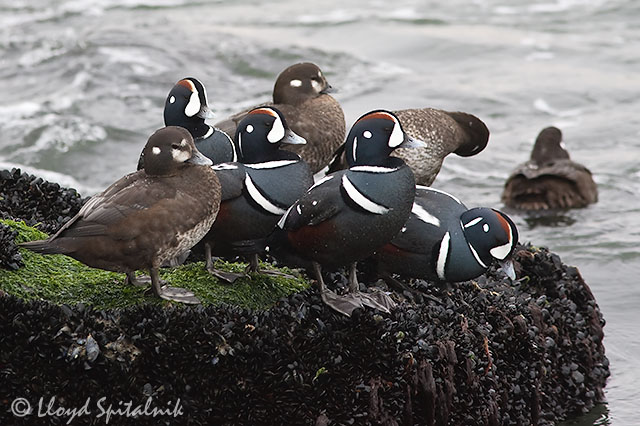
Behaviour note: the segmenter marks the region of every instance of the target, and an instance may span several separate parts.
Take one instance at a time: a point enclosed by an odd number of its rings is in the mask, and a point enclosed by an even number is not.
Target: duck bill
[[[405,135],[404,141],[397,147],[400,148],[422,148],[427,146],[426,143],[421,140],[412,137],[406,134]]]
[[[199,165],[208,166],[213,165],[213,164],[212,160],[207,157],[199,151],[196,149],[193,153],[192,157],[188,160],[186,161],[189,163]]]
[[[506,259],[502,261],[500,261],[500,268],[511,280],[515,280],[516,276],[514,267],[513,262],[511,259]]]
[[[197,115],[199,118],[206,119],[211,119],[215,117],[215,115],[208,106],[204,105],[203,105]]]
[[[295,145],[302,145],[306,144],[306,140],[302,137],[296,134],[296,133],[289,129],[285,130],[285,135],[282,141],[282,143],[290,144]]]
[[[338,92],[338,90],[330,85],[328,85],[319,93],[324,94],[334,93]]]

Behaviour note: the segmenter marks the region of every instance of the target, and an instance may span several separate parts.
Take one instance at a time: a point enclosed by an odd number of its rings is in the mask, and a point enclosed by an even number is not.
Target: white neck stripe
[[[438,227],[440,226],[440,220],[436,217],[427,212],[423,207],[418,204],[414,202],[411,212],[420,220],[424,222],[432,225]]]
[[[357,144],[358,140],[357,139],[357,135],[354,139],[352,151],[352,155],[354,162],[356,161],[357,157],[356,158]]]
[[[349,197],[357,204],[365,210],[371,213],[376,214],[385,214],[389,212],[389,208],[376,203],[372,201],[360,192],[358,190],[347,177],[346,175],[343,175],[342,180],[342,185],[346,192]]]
[[[436,268],[436,272],[438,276],[441,280],[445,280],[445,267],[447,262],[447,258],[449,249],[450,235],[448,231],[441,241],[439,249]]]
[[[261,163],[249,164],[245,164],[245,168],[246,167],[253,169],[270,169],[277,168],[285,166],[296,163],[298,160],[277,160]]]
[[[388,173],[393,172],[398,170],[398,168],[390,168],[378,166],[355,166],[350,168],[351,171],[358,171],[374,173]]]
[[[268,212],[279,216],[284,214],[286,211],[273,204],[262,195],[251,179],[249,175],[246,175],[245,180],[245,185],[250,196],[255,202]]]

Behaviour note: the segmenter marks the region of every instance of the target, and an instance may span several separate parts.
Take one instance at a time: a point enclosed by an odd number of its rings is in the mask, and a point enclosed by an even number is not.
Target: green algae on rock
[[[25,249],[19,249],[25,266],[14,271],[0,270],[0,290],[26,300],[46,300],[56,304],[74,304],[81,303],[100,309],[138,305],[143,303],[160,304],[168,303],[145,295],[146,289],[124,284],[125,274],[91,268],[67,256],[61,255],[40,255]],[[252,309],[267,309],[280,298],[307,288],[309,283],[300,276],[293,278],[267,276],[256,274],[238,280],[232,285],[222,283],[206,271],[202,262],[197,262],[161,271],[161,278],[174,285],[194,291],[205,305],[225,303]],[[21,222],[10,220],[0,220],[4,224],[17,231],[16,243],[47,238],[46,234]],[[243,270],[244,265],[218,261],[216,267],[228,271],[238,272]],[[292,270],[284,269],[282,271],[293,275]]]

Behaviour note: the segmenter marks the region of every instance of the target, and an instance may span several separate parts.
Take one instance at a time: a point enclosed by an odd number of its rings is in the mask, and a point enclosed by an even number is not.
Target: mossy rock
[[[124,284],[125,274],[91,268],[65,255],[42,255],[19,248],[25,266],[15,271],[0,270],[0,290],[26,300],[46,300],[56,304],[67,304],[72,305],[81,303],[100,309],[130,306],[144,304],[170,304],[149,294],[148,289]],[[294,278],[276,277],[252,273],[250,277],[237,279],[233,284],[222,283],[205,270],[203,262],[195,262],[175,268],[161,269],[161,278],[173,286],[189,289],[197,295],[204,305],[214,305],[227,304],[254,309],[266,309],[272,306],[278,299],[303,290],[309,286],[309,282],[296,271],[285,268],[280,269],[268,266],[294,276]],[[9,220],[0,220],[4,224],[17,231],[16,243],[48,238],[46,234],[21,222]],[[239,263],[231,263],[219,260],[215,266],[219,269],[230,272],[242,272],[246,265]]]

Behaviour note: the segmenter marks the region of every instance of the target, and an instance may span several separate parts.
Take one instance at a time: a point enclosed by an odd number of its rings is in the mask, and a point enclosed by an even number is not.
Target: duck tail
[[[463,144],[460,145],[457,150],[454,151],[457,155],[465,157],[476,155],[484,149],[488,143],[490,131],[489,130],[484,122],[474,115],[463,112],[448,112],[447,114],[455,120],[466,133],[468,137]]]
[[[48,240],[40,240],[21,243],[18,245],[21,247],[26,248],[34,252],[42,254],[59,254],[64,252],[58,246],[47,239]]]

